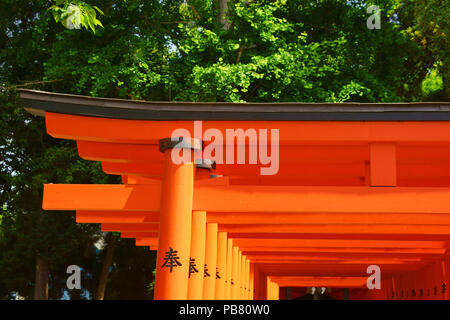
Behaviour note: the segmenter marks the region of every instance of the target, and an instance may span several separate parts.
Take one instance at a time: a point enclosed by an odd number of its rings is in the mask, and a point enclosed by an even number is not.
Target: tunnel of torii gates
[[[398,104],[330,103],[240,103],[152,102],[96,98],[21,89],[20,96],[25,109],[35,115],[44,116],[48,134],[55,138],[76,140],[80,158],[101,162],[104,173],[122,176],[122,184],[44,184],[43,210],[75,210],[77,223],[100,223],[102,231],[117,231],[125,238],[136,238],[136,246],[145,246],[157,251],[154,299],[287,299],[302,295],[308,287],[325,287],[334,298],[367,299],[448,299],[450,228],[450,103],[402,103]],[[279,152],[277,174],[263,175],[261,169],[269,164],[218,160],[220,150],[234,158],[246,151],[247,159],[255,143],[250,137],[226,139],[228,129],[243,129],[244,133],[258,132],[261,142],[267,142],[269,153]],[[372,265],[380,266],[381,289],[369,289],[367,268]],[[190,161],[175,163],[171,157],[173,150],[192,156]],[[206,147],[215,146],[214,159],[204,158]],[[190,135],[173,136],[176,129],[187,129]],[[202,134],[193,133],[200,121]],[[204,136],[205,132],[214,133],[214,138]]]

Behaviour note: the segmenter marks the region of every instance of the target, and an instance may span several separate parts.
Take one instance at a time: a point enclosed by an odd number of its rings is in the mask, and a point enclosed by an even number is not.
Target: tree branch
[[[194,13],[195,17],[196,15],[197,20],[201,20],[201,18],[198,12],[194,6],[188,1],[186,1],[187,3],[190,7]]]
[[[35,81],[29,82],[22,84],[15,85],[7,87],[0,86],[0,88],[5,90],[9,90],[17,88],[24,87],[31,85],[38,84],[51,83],[61,81],[65,79],[55,79],[53,80],[49,80]]]

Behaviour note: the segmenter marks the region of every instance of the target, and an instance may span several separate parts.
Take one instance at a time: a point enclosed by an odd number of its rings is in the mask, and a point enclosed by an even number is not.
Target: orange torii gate
[[[123,185],[64,185],[48,184],[44,186],[43,208],[47,210],[75,210],[78,223],[102,223],[102,231],[120,231],[122,237],[135,238],[136,243],[157,251],[155,299],[279,299],[280,287],[302,287],[367,288],[365,299],[448,299],[446,288],[449,276],[450,214],[450,103],[371,104],[304,104],[298,103],[262,104],[147,102],[97,98],[21,90],[21,99],[28,112],[45,117],[48,134],[56,138],[76,140],[80,157],[88,160],[101,161],[104,172],[122,176]],[[370,290],[366,287],[367,267],[376,264],[382,269],[382,290]],[[173,152],[182,153],[188,160],[175,163]]]

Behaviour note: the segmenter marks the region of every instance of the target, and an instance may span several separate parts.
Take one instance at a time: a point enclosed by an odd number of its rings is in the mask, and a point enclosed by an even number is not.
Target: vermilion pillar
[[[217,262],[217,241],[218,225],[215,223],[208,223],[206,231],[206,246],[205,265],[203,286],[203,299],[208,300],[213,300],[215,297],[216,268]]]
[[[430,300],[432,299],[431,292],[432,292],[431,287],[431,283],[432,279],[430,267],[429,265],[423,269],[424,285],[424,299],[422,300]]]
[[[192,219],[192,232],[191,243],[190,262],[189,279],[188,294],[187,298],[190,300],[201,300],[203,296],[203,285],[204,273],[205,253],[206,229],[206,211],[194,211]]]
[[[267,277],[267,300],[279,300],[279,288],[278,284],[270,279],[270,277]]]
[[[449,291],[448,287],[450,282],[450,258],[448,255],[448,249],[447,252],[447,256],[445,259],[445,279],[444,279],[446,287],[446,299],[449,300],[448,289]]]
[[[242,291],[242,253],[240,249],[238,252],[237,272],[237,276],[236,279],[235,284],[237,288],[237,294],[235,299],[239,300],[241,299]]]
[[[279,287],[278,283],[274,282],[273,283],[273,300],[279,300]]]
[[[406,298],[407,300],[411,300],[412,298],[412,294],[411,296],[412,291],[412,287],[411,274],[413,273],[409,272],[405,277],[404,279],[405,287]]]
[[[447,273],[446,275],[447,270],[446,265],[446,261],[444,260],[441,261],[442,278],[442,282],[441,287],[442,297],[444,300],[448,300],[448,290],[447,285],[448,287],[447,278]]]
[[[398,300],[398,288],[397,284],[398,282],[396,277],[392,277],[391,279],[392,285],[392,291],[390,299],[394,300]]]
[[[215,292],[215,300],[221,300],[225,299],[225,285],[226,275],[227,241],[227,232],[218,232],[218,243],[217,248],[218,246],[217,259],[217,272]]]
[[[417,296],[419,300],[425,300],[425,291],[424,289],[426,285],[426,272],[425,268],[422,268],[419,272],[418,283],[417,292]]]
[[[232,284],[231,286],[232,279],[233,259],[233,241],[232,239],[228,239],[227,244],[227,253],[226,270],[225,291],[225,297],[224,295],[225,300],[230,300],[232,295]]]
[[[424,277],[423,276],[423,274],[420,270],[420,272],[415,271],[412,275],[411,281],[412,285],[412,299],[415,300],[420,300],[420,294],[419,296],[420,286],[420,278]]]
[[[384,300],[388,300],[391,299],[392,291],[392,283],[391,279],[387,278],[384,281],[384,290],[382,286],[382,292],[384,292]]]
[[[254,280],[255,276],[255,268],[254,264],[249,262],[249,298],[250,300],[254,300],[255,286]]]
[[[235,246],[233,247],[232,256],[232,265],[231,286],[231,300],[235,300],[239,299],[239,285],[238,281],[239,265],[239,248]]]
[[[249,275],[250,271],[250,262],[247,258],[245,261],[245,285],[244,298],[242,299],[249,300],[250,298],[249,293],[250,289],[250,285],[249,281],[250,277]]]
[[[239,299],[242,300],[244,300],[245,299],[244,294],[245,296],[246,278],[246,257],[243,255],[241,255],[240,264],[240,295]]]
[[[432,294],[433,300],[441,300],[440,294],[441,290],[441,267],[439,263],[440,262],[434,261],[436,262],[433,262],[431,267],[432,271],[432,279],[431,283],[432,285]]]
[[[249,265],[249,261],[246,257],[245,262],[245,282],[244,289],[245,287],[244,294],[244,298],[242,299],[248,300],[249,298]]]
[[[164,154],[164,169],[161,195],[159,234],[154,297],[155,300],[186,300],[188,291],[188,285],[189,263],[191,239],[191,224],[195,168],[194,163],[188,161],[177,164],[172,161],[172,148],[184,148],[186,152],[198,148],[193,143],[189,142],[182,144],[177,143],[168,139],[164,139],[160,141],[160,149]]]

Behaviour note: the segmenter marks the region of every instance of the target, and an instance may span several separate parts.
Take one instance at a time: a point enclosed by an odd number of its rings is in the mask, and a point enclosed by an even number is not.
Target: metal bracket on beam
[[[177,137],[174,137],[170,138],[164,138],[159,141],[159,151],[163,153],[167,150],[175,148],[184,149],[199,150],[203,150],[203,142],[200,140],[195,138]]]
[[[214,160],[208,159],[196,159],[196,168],[199,169],[206,169],[210,171],[215,171],[216,169],[216,163]]]

